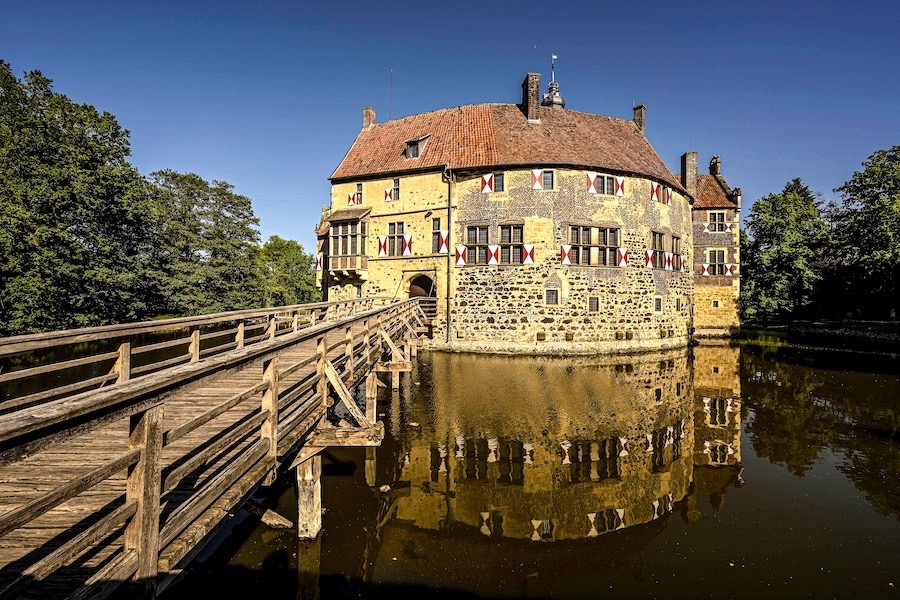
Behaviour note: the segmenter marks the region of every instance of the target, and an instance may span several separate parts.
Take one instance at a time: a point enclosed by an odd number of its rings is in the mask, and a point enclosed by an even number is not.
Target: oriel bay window
[[[488,260],[488,225],[476,225],[466,227],[466,244],[469,264],[487,264]]]
[[[615,228],[588,226],[574,226],[569,226],[569,240],[572,247],[571,263],[575,265],[612,266],[616,265],[616,252],[619,246],[619,230]]]
[[[500,263],[505,264],[521,264],[522,260],[523,240],[523,225],[500,225]]]
[[[333,222],[329,231],[330,245],[329,270],[341,270],[365,268],[365,260],[364,251],[367,225],[365,221],[354,221]]]

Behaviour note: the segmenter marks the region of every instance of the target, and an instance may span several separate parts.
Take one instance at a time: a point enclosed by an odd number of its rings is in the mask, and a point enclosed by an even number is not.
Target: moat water
[[[414,373],[398,394],[383,389],[378,404],[389,435],[378,449],[333,449],[323,456],[323,532],[315,542],[298,542],[295,530],[272,530],[243,513],[163,596],[164,600],[204,597],[303,598],[397,597],[402,594],[448,597],[596,598],[601,597],[898,597],[900,570],[900,362],[898,355],[791,347],[771,338],[740,347],[714,346],[628,357],[559,359],[421,353]],[[290,481],[283,481],[275,509],[295,521],[297,500]]]

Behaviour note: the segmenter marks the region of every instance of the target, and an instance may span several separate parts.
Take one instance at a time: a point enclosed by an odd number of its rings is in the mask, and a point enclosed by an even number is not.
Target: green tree
[[[156,263],[161,264],[166,312],[177,314],[200,314],[254,307],[263,293],[257,267],[258,241],[258,220],[254,215],[250,198],[234,192],[233,185],[219,181],[209,183],[196,174],[164,170],[151,174],[150,179],[156,187],[163,216],[159,225]]]
[[[749,238],[743,259],[742,300],[745,316],[794,317],[808,315],[815,285],[821,278],[824,266],[822,254],[829,237],[829,226],[822,218],[819,199],[798,179],[793,179],[780,194],[771,194],[757,201],[753,206],[745,223]]]
[[[284,239],[274,234],[266,241],[258,255],[260,273],[263,283],[263,301],[266,306],[283,306],[318,301],[320,297],[319,291],[315,284],[314,256],[304,251],[303,247],[297,241]]]
[[[849,181],[834,191],[842,193],[842,204],[831,208],[830,216],[841,260],[839,276],[855,293],[855,307],[860,315],[883,318],[897,315],[900,290],[900,145],[874,153],[863,165],[863,170],[855,172]]]
[[[147,184],[129,163],[129,133],[108,113],[76,103],[52,90],[52,82],[38,71],[27,73],[22,81],[15,77],[7,63],[0,61],[0,334],[12,334],[119,322],[146,317],[150,308],[147,300],[155,295],[153,279],[145,276],[153,230],[152,194]]]

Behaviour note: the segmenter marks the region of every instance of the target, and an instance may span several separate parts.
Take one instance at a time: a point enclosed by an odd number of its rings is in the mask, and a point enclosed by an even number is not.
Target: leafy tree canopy
[[[315,284],[314,257],[304,251],[303,246],[293,240],[286,240],[274,234],[265,242],[259,254],[259,265],[263,286],[264,301],[267,306],[283,306],[318,301],[320,297],[319,291]]]

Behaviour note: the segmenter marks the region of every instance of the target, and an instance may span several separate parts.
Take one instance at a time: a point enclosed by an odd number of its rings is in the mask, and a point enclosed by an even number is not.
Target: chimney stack
[[[376,120],[376,115],[375,110],[371,107],[368,106],[363,108],[363,129],[369,129],[375,124]]]
[[[696,198],[698,177],[698,152],[690,151],[682,155],[681,160],[681,182],[691,197]]]
[[[523,91],[521,109],[525,115],[528,121],[535,122],[539,121],[540,117],[540,74],[534,73],[528,73],[522,84]]]
[[[633,108],[634,116],[633,120],[639,130],[641,134],[645,134],[645,129],[646,107],[643,103]]]
[[[717,177],[721,176],[721,161],[719,156],[713,156],[710,162],[709,167],[709,174]]]

